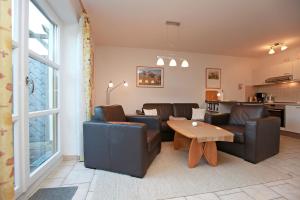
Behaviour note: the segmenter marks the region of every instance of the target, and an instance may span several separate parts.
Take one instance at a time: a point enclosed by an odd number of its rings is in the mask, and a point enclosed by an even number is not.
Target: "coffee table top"
[[[193,121],[189,120],[171,120],[167,121],[167,123],[173,130],[180,134],[192,139],[197,137],[198,142],[218,141],[222,141],[233,142],[233,140],[234,134],[226,130],[216,126],[207,123],[201,122],[196,122],[199,124],[195,127],[193,127],[192,124]]]

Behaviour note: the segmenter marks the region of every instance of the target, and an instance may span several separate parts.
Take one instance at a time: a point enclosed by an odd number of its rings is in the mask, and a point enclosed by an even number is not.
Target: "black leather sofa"
[[[89,168],[105,170],[129,175],[137,177],[143,177],[154,158],[160,153],[161,147],[160,126],[158,117],[138,116],[125,116],[122,106],[118,105],[112,106],[101,106],[95,107],[95,114],[92,120],[84,123],[83,128],[84,154],[84,161],[85,167]]]
[[[179,117],[184,117],[188,119],[189,121],[192,117],[192,108],[199,108],[199,105],[196,103],[172,103],[174,104],[168,103],[145,103],[142,109],[157,109],[158,115],[160,119],[161,137],[163,142],[164,141],[172,141],[174,138],[174,131],[167,125],[167,121],[168,121],[170,116]],[[137,112],[137,114],[143,114],[142,110],[141,112]]]
[[[205,122],[218,126],[231,132],[234,134],[234,143],[226,142],[218,142],[217,144],[218,150],[220,150],[242,158],[252,163],[257,163],[278,153],[279,152],[280,136],[280,119],[276,117],[269,117],[267,112],[264,106],[258,105],[237,105],[232,108],[231,113],[224,114],[206,115]]]

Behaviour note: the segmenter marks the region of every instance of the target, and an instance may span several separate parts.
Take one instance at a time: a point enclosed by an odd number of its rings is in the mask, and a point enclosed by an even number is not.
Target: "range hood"
[[[293,81],[293,75],[282,75],[284,76],[271,77],[266,79],[265,82],[266,83],[280,83],[284,82]]]

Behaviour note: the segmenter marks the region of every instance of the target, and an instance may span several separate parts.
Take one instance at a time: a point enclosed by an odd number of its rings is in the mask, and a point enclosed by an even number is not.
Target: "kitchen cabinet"
[[[287,131],[295,132],[296,133],[300,133],[300,105],[287,105],[285,109],[285,116],[286,121],[285,128]]]

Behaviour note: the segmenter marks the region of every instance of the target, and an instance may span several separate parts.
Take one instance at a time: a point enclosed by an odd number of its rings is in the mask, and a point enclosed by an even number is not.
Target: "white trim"
[[[32,112],[29,112],[28,116],[29,118],[33,118],[47,115],[55,114],[59,113],[60,110],[58,109],[53,109],[49,110],[45,110]]]
[[[52,68],[57,70],[61,67],[59,65],[50,60],[45,58],[31,50],[29,50],[29,57],[31,57],[31,58],[40,62],[47,65]]]

